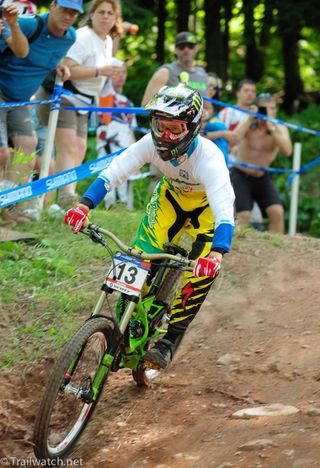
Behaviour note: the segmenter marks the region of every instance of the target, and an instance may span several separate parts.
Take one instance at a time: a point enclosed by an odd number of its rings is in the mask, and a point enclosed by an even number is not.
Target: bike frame
[[[152,336],[149,335],[150,331],[150,322],[154,320],[165,308],[165,304],[158,304],[154,302],[156,297],[156,292],[160,285],[166,269],[170,268],[170,261],[182,265],[181,269],[192,271],[195,262],[179,254],[174,255],[168,253],[148,254],[140,250],[129,247],[124,244],[111,232],[91,223],[87,223],[85,233],[93,240],[108,248],[101,234],[112,239],[121,251],[138,258],[142,260],[166,260],[165,264],[160,266],[150,287],[151,294],[144,297],[140,294],[139,296],[132,296],[126,295],[126,299],[128,303],[118,323],[113,320],[114,324],[114,334],[110,348],[106,350],[103,356],[99,367],[92,383],[92,393],[90,401],[95,401],[114,361],[117,352],[120,345],[121,351],[121,360],[119,364],[119,368],[129,368],[132,370],[136,370],[143,357],[147,343],[152,339],[165,334],[165,330],[160,328],[156,328]],[[96,304],[93,309],[89,320],[93,319],[98,316],[109,318],[102,314],[103,305],[108,294],[112,292],[104,283],[101,293]],[[132,317],[143,326],[144,330],[142,335],[137,337],[130,336],[130,331],[125,341],[125,337]],[[71,374],[77,363],[83,350],[81,350],[67,371]]]

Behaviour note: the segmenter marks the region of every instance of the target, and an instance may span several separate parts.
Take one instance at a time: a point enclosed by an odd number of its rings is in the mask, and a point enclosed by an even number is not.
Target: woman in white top
[[[88,13],[80,25],[84,27],[77,29],[77,39],[68,52],[62,63],[70,68],[71,80],[65,87],[71,89],[76,97],[72,96],[63,98],[62,105],[86,106],[86,103],[92,103],[105,85],[107,80],[117,77],[121,68],[112,64],[112,54],[113,42],[112,37],[121,35],[121,14],[118,2],[114,0],[94,0]],[[60,110],[55,142],[56,146],[56,171],[60,172],[79,165],[83,162],[87,146],[87,131],[88,113],[74,110]],[[73,204],[75,199],[75,184],[63,187],[59,190],[58,203],[64,207]]]

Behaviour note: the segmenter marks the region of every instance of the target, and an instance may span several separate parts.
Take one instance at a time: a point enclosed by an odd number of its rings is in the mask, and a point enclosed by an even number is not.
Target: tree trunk
[[[164,63],[165,59],[165,49],[164,45],[165,41],[165,32],[166,10],[166,0],[158,0],[157,11],[157,16],[158,20],[157,23],[158,29],[158,33],[156,45],[156,60],[161,63]]]
[[[271,28],[274,23],[274,16],[275,0],[264,0],[264,14],[262,26],[261,28],[259,44],[262,49],[268,46],[270,42],[271,35],[270,34]]]
[[[176,0],[177,16],[177,32],[188,31],[189,29],[189,18],[191,10],[190,4],[190,0]]]
[[[223,53],[224,69],[221,77],[225,82],[230,78],[231,74],[229,67],[229,57],[230,53],[229,48],[230,34],[230,30],[229,25],[232,18],[232,12],[233,0],[225,0],[224,5],[224,20],[223,43]]]
[[[291,24],[290,30],[288,29],[281,32],[282,42],[282,49],[284,69],[285,91],[285,95],[283,104],[283,108],[289,112],[293,112],[299,110],[299,108],[304,106],[305,102],[304,84],[301,78],[299,63],[299,47],[298,43],[300,36],[300,26],[298,25]]]
[[[205,56],[207,64],[207,71],[214,72],[223,78],[225,78],[225,71],[226,69],[224,57],[225,57],[224,51],[223,34],[221,30],[221,22],[222,0],[205,0],[204,8],[205,12],[205,33],[206,51]]]
[[[254,12],[255,0],[244,0],[243,5],[243,9],[245,17],[244,24],[244,35],[246,47],[245,68],[246,77],[254,80],[257,82],[261,79],[264,73],[264,64],[263,55],[257,46],[256,41],[256,37],[254,23]]]

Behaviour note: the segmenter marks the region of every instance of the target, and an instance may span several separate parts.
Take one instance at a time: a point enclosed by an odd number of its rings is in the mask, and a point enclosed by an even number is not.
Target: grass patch
[[[62,220],[45,217],[42,221],[22,228],[36,234],[37,242],[32,244],[12,242],[0,243],[0,275],[2,279],[0,286],[0,337],[2,344],[0,352],[0,367],[9,367],[20,361],[40,358],[50,348],[59,349],[89,314],[99,294],[104,275],[110,261],[109,253],[99,245],[92,242],[86,237],[80,234],[75,236]],[[130,244],[134,237],[142,215],[142,211],[128,212],[118,206],[111,211],[95,210],[90,217],[93,221],[116,233],[124,243]]]

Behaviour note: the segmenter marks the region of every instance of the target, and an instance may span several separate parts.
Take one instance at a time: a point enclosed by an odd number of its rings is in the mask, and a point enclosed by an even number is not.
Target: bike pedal
[[[143,363],[144,367],[147,368],[152,369],[157,371],[161,371],[162,368],[158,365],[148,360],[144,360]]]

